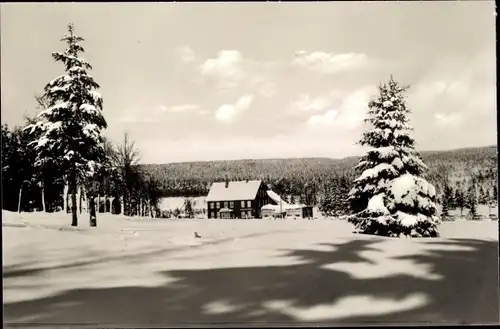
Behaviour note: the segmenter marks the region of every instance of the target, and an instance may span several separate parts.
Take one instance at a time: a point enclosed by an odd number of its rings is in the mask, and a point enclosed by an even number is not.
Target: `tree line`
[[[140,157],[138,149],[128,135],[124,133],[123,142],[115,144],[103,137],[103,145],[105,156],[102,167],[92,175],[78,185],[76,193],[76,206],[80,213],[85,209],[88,211],[103,212],[133,216],[138,215],[154,217],[159,215],[158,203],[161,197],[160,181],[150,173],[144,171],[139,164]],[[71,209],[70,188],[62,170],[55,165],[50,163],[40,168],[35,165],[37,155],[34,149],[30,144],[38,139],[24,128],[36,122],[36,118],[25,118],[25,125],[9,127],[6,123],[1,126],[2,150],[2,209],[19,212],[37,210],[49,212],[64,211],[69,213]]]
[[[191,197],[206,196],[212,183],[227,180],[260,179],[280,195],[291,198],[291,202],[317,206],[327,215],[342,215],[349,212],[348,195],[355,186],[356,164],[363,158],[351,157],[343,159],[313,158],[218,161],[161,164],[140,164],[139,152],[126,133],[121,143],[115,145],[101,134],[108,127],[103,113],[103,99],[97,91],[100,87],[88,73],[93,67],[78,54],[84,51],[81,43],[85,40],[74,33],[74,27],[71,23],[63,39],[67,46],[66,51],[52,53],[53,60],[64,65],[64,74],[46,84],[43,94],[36,96],[38,114],[34,117],[26,117],[23,125],[14,127],[2,124],[2,208],[13,211],[27,211],[38,209],[49,212],[63,210],[72,213],[72,225],[77,225],[77,213],[84,208],[88,209],[92,226],[96,225],[96,213],[106,212],[155,217],[159,215],[158,203],[162,197]],[[495,147],[486,147],[437,152],[422,152],[422,159],[430,168],[421,175],[435,187],[438,201],[446,213],[450,208],[470,208],[473,214],[477,204],[493,205],[496,200],[497,156]]]
[[[179,163],[156,165],[140,164],[140,153],[126,133],[121,143],[115,144],[103,137],[103,144],[107,165],[82,186],[81,192],[77,194],[77,205],[89,201],[88,195],[93,195],[98,204],[97,212],[110,212],[115,214],[159,216],[158,201],[164,197],[195,197],[207,195],[212,182],[222,181],[227,177],[232,180],[261,179],[280,195],[289,196],[289,201],[318,206],[325,215],[344,215],[348,213],[347,195],[352,188],[355,175],[353,165],[359,158],[355,157],[340,160],[323,158],[311,159],[275,159]],[[34,166],[37,154],[29,144],[37,138],[22,128],[36,122],[36,118],[25,118],[24,126],[10,127],[2,124],[2,160],[3,208],[12,211],[25,211],[36,209],[52,212],[58,209],[70,210],[68,197],[69,189],[62,174],[56,166],[48,164],[40,170]],[[476,208],[478,204],[493,205],[497,197],[497,173],[493,148],[478,148],[465,150],[423,153],[424,161],[430,164],[426,177],[438,189],[439,201],[444,210],[458,208],[462,210]],[[38,97],[40,108],[44,108],[43,100]],[[461,172],[460,168],[475,168],[471,170]],[[473,189],[475,197],[471,198]]]
[[[38,209],[49,212],[60,210],[71,212],[72,226],[78,226],[78,215],[85,204],[89,214],[90,226],[96,226],[97,213],[102,211],[130,215],[155,216],[158,212],[157,206],[160,194],[159,183],[155,177],[145,171],[138,165],[140,155],[132,142],[125,133],[123,144],[114,145],[101,134],[108,126],[103,114],[103,98],[97,91],[101,87],[88,72],[93,68],[90,63],[78,55],[84,51],[81,44],[85,40],[74,33],[74,25],[70,23],[67,32],[61,40],[66,43],[66,51],[52,53],[53,60],[64,65],[64,74],[47,83],[42,95],[36,97],[39,112],[35,117],[25,118],[25,125],[13,127],[2,124],[2,209],[16,211],[29,211]]]

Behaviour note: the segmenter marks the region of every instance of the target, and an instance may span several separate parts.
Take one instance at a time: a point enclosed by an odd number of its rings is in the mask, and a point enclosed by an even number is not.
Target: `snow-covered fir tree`
[[[472,182],[468,189],[466,197],[467,208],[469,208],[469,217],[472,219],[476,219],[477,213],[477,204],[478,206],[477,193],[476,188],[474,182]]]
[[[335,217],[347,215],[349,211],[349,199],[348,201],[349,185],[348,178],[344,175],[340,175],[336,177],[328,184],[325,187],[324,195],[319,205],[319,211],[325,216],[335,216]]]
[[[452,187],[448,184],[446,184],[443,189],[443,193],[441,197],[441,208],[442,206],[441,214],[441,218],[444,220],[449,220],[451,216],[450,215],[449,210],[451,209],[453,201],[452,200],[453,196],[453,192]]]
[[[404,94],[409,86],[401,86],[391,77],[387,84],[379,85],[379,96],[368,104],[369,110],[366,122],[372,125],[373,129],[364,133],[359,143],[370,148],[366,154],[360,159],[356,169],[363,173],[354,182],[354,186],[349,195],[350,204],[353,214],[348,217],[349,222],[354,224],[357,232],[361,233],[397,237],[401,235],[416,237],[438,237],[437,225],[440,221],[437,213],[435,188],[420,176],[427,168],[414,148],[415,142],[410,135],[411,129],[407,115],[410,111],[407,106]]]
[[[78,54],[85,51],[81,44],[85,39],[74,34],[74,25],[70,23],[68,27],[68,33],[60,40],[68,44],[64,53],[58,52],[51,54],[54,60],[63,64],[65,69],[65,74],[49,82],[45,87],[43,96],[47,102],[47,108],[39,113],[37,122],[26,127],[38,138],[33,142],[37,155],[36,165],[43,166],[46,162],[56,163],[65,175],[70,188],[72,204],[72,226],[77,226],[77,187],[83,184],[86,179],[92,177],[105,158],[101,133],[107,126],[102,111],[103,100],[101,96],[96,90],[99,86],[88,72],[93,67]],[[96,223],[91,221],[91,226]]]

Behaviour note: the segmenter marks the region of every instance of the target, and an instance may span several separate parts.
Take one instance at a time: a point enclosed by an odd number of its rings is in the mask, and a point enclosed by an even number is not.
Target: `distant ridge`
[[[347,175],[351,177],[355,174],[353,169],[361,156],[352,156],[339,159],[320,157],[296,158],[277,158],[182,162],[159,164],[140,164],[141,168],[158,179],[162,185],[161,189],[166,196],[194,196],[207,195],[211,182],[222,181],[227,177],[232,180],[259,179],[269,182],[275,186],[289,186],[283,189],[298,189],[303,190],[312,187],[319,188],[337,175]],[[497,146],[487,146],[483,147],[471,147],[448,150],[436,150],[419,152],[429,169],[425,174],[432,183],[438,187],[444,183],[447,176],[453,182],[465,182],[470,179],[471,175],[480,171],[486,174],[488,185],[496,184],[495,178],[498,170]]]
[[[219,163],[220,162],[236,162],[243,161],[241,162],[260,161],[272,161],[295,160],[318,160],[349,161],[355,159],[359,159],[362,155],[355,155],[341,158],[321,157],[294,157],[272,158],[248,158],[225,160],[221,159],[215,160],[207,160],[185,161],[179,161],[160,163],[145,163],[140,165],[148,166],[176,164],[191,164],[213,162]],[[430,150],[418,151],[423,156],[427,154],[446,153],[479,151],[489,149],[494,149],[497,151],[497,145],[491,145],[487,146],[469,147],[451,149],[439,150]]]

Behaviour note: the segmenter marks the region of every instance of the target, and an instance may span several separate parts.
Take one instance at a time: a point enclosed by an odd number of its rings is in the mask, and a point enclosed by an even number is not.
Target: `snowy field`
[[[36,213],[26,214],[3,212],[4,323],[42,324],[73,323],[104,326],[123,325],[144,326],[227,322],[234,323],[265,321],[270,324],[313,323],[424,323],[445,324],[498,323],[498,223],[490,221],[457,221],[440,224],[440,239],[393,239],[351,234],[352,225],[339,220],[131,220],[116,215],[100,214],[97,228],[89,228],[87,214],[79,215],[80,228],[70,228],[70,215]],[[194,239],[194,231],[201,235],[201,239]]]

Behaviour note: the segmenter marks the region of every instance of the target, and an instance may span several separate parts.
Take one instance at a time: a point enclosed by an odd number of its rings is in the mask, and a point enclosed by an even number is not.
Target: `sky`
[[[121,143],[125,131],[136,142],[143,163],[153,163],[254,158],[325,157],[339,158],[362,154],[364,149],[356,143],[367,126],[363,123],[369,100],[377,95],[377,85],[387,81],[391,74],[402,84],[411,86],[407,93],[407,101],[412,113],[410,117],[418,150],[440,150],[475,146],[496,145],[495,1],[397,2],[192,3],[66,3],[1,4],[1,122],[20,126],[25,115],[34,116],[37,112],[34,95],[42,93],[46,83],[64,73],[62,65],[53,61],[50,53],[66,50],[61,40],[70,21],[75,24],[75,32],[85,39],[83,57],[93,65],[92,74],[100,86],[108,129],[103,133],[115,143]]]

